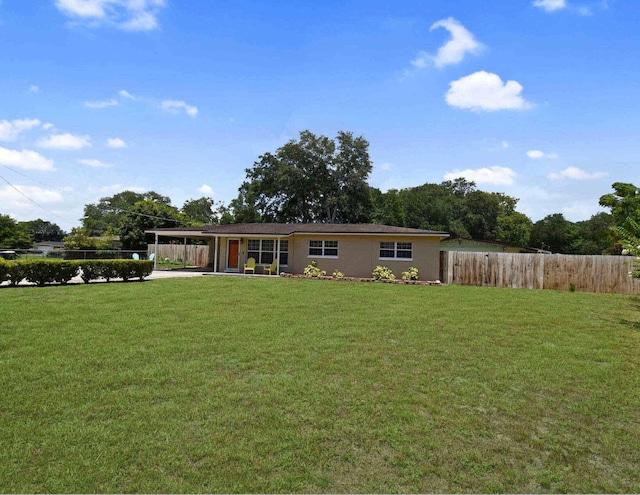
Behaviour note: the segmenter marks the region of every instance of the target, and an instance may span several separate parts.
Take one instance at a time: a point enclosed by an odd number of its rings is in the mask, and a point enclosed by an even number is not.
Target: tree
[[[556,213],[545,217],[534,224],[531,233],[531,246],[549,250],[556,253],[569,254],[573,252],[572,245],[577,233],[577,227],[571,222],[565,219],[561,213]]]
[[[192,199],[186,200],[181,209],[181,212],[188,218],[190,223],[194,226],[201,225],[209,225],[217,222],[213,211],[214,201],[211,197],[203,197],[198,199]]]
[[[246,170],[248,179],[241,185],[238,198],[231,202],[237,221],[356,223],[370,221],[371,197],[367,179],[372,169],[368,151],[368,142],[362,137],[354,137],[352,133],[340,131],[334,141],[324,136],[317,136],[308,130],[301,132],[298,141],[292,140],[274,152],[261,155],[252,168]]]
[[[147,244],[153,242],[153,235],[147,235],[144,231],[156,228],[166,228],[175,227],[186,224],[188,219],[184,214],[180,213],[178,209],[171,205],[156,201],[152,199],[145,199],[136,203],[127,210],[122,216],[118,233],[124,249],[137,250],[142,249],[146,249]]]
[[[5,249],[28,249],[32,247],[33,243],[33,239],[24,225],[20,225],[9,216],[0,214],[0,248]]]
[[[372,211],[371,216],[372,223],[394,226],[404,226],[405,222],[404,218],[405,214],[403,201],[398,190],[392,189],[383,194],[379,189],[371,188]]]
[[[635,257],[634,266],[633,270],[628,274],[635,278],[640,278],[640,223],[629,217],[623,224],[612,227],[612,229],[622,241],[622,245],[624,249],[621,254],[626,255],[630,255]]]
[[[612,185],[615,192],[601,196],[599,200],[599,204],[604,207],[609,208],[615,220],[616,225],[622,226],[628,218],[632,218],[635,222],[640,220],[640,189],[632,184],[617,182]]]
[[[41,218],[26,222],[20,222],[20,225],[24,225],[28,232],[33,238],[35,242],[50,241],[62,241],[66,234],[57,224],[42,220]]]
[[[531,233],[533,226],[532,220],[524,214],[516,211],[510,212],[512,213],[500,215],[498,219],[497,230],[497,241],[523,247],[529,246]]]
[[[133,205],[140,201],[149,200],[166,205],[170,205],[171,201],[169,197],[163,196],[153,191],[142,193],[138,193],[128,190],[116,194],[110,197],[104,197],[100,199],[98,203],[85,205],[84,214],[82,221],[82,226],[87,229],[92,236],[100,236],[109,229],[119,234],[120,225],[123,214],[131,209]]]
[[[112,249],[113,236],[108,235],[104,235],[100,237],[91,236],[89,230],[85,228],[78,228],[74,227],[69,235],[64,238],[64,247],[68,250],[107,250]]]
[[[592,255],[613,254],[616,237],[612,228],[615,223],[613,215],[604,212],[600,212],[592,216],[589,220],[578,222],[575,224],[577,228],[576,238],[572,244],[573,253],[585,255]]]

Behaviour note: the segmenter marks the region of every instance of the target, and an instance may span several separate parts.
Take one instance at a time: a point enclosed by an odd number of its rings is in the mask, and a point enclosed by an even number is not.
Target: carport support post
[[[280,273],[280,238],[277,239],[276,252],[276,257],[277,261],[276,268],[276,274],[279,275]]]
[[[155,252],[154,261],[154,270],[157,270],[158,256],[158,234],[156,231],[155,235],[154,254]]]
[[[216,273],[217,271],[218,248],[218,236],[214,236],[214,253],[213,268],[213,272]]]
[[[184,252],[183,263],[184,263],[183,267],[186,268],[187,264],[187,237],[184,237]]]

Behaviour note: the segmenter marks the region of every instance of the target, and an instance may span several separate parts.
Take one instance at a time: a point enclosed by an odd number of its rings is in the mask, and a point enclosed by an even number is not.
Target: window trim
[[[339,240],[324,239],[320,240],[314,239],[309,239],[307,243],[307,258],[310,259],[316,258],[329,259],[339,259]],[[314,245],[313,249],[321,249],[323,254],[319,255],[314,255],[310,254],[311,246],[311,242],[320,242],[323,244],[319,247]],[[327,249],[336,250],[337,254],[335,255],[328,255],[324,254]],[[335,242],[336,246],[326,246],[326,242]]]
[[[278,258],[279,262],[282,254],[287,253],[287,263],[279,265],[283,267],[288,267],[289,243],[288,239],[276,239],[260,237],[261,238],[253,238],[247,239],[246,255],[248,260],[249,257],[254,257],[258,265],[264,265],[266,264],[261,262],[263,252],[264,253],[269,253],[273,254],[273,259]],[[265,250],[262,249],[263,241],[273,241],[274,243],[273,251]],[[259,245],[259,250],[249,249],[249,241],[258,241]],[[287,242],[287,250],[282,250],[282,241]],[[258,253],[257,259],[252,255],[249,253]]]
[[[413,256],[414,252],[413,241],[382,241],[379,243],[378,256],[378,260],[389,261],[406,261],[408,262],[413,261]],[[411,258],[398,257],[398,251],[409,251],[409,249],[398,249],[398,244],[411,244]],[[394,251],[394,257],[384,257],[380,256],[380,252],[384,250],[385,251]],[[382,244],[390,244],[393,243],[393,248],[383,249]]]

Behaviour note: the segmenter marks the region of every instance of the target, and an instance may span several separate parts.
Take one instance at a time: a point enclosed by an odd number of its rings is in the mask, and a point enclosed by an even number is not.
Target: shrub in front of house
[[[312,260],[310,264],[305,267],[304,271],[304,275],[306,276],[313,277],[317,277],[326,276],[326,271],[319,269],[316,261]]]
[[[418,280],[418,269],[414,267],[410,267],[407,271],[403,272],[401,277],[403,281],[414,281]]]
[[[372,277],[375,280],[395,280],[396,277],[391,269],[385,266],[378,266],[373,270]]]
[[[332,277],[337,279],[341,279],[345,277],[344,273],[336,269],[335,269],[332,275]]]

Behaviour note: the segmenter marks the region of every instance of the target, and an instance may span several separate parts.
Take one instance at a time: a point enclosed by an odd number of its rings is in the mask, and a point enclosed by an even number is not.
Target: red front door
[[[228,240],[228,246],[227,267],[228,269],[237,270],[239,267],[239,240]]]

